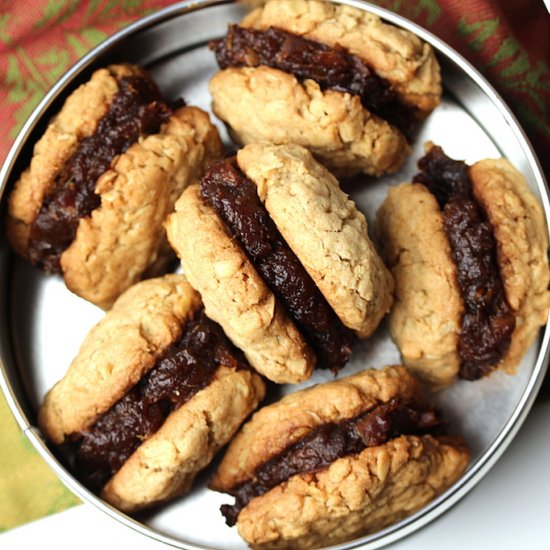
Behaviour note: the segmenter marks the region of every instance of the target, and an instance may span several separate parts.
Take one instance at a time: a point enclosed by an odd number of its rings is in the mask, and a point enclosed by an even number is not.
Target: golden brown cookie
[[[186,492],[198,472],[208,464],[218,449],[226,443],[263,397],[264,385],[260,378],[235,355],[219,328],[200,314],[201,299],[182,275],[166,275],[165,277],[143,281],[125,292],[106,315],[88,334],[64,378],[47,394],[39,413],[39,425],[47,439],[57,444],[75,440],[77,476],[112,504],[125,511],[134,511]],[[125,433],[134,429],[136,418],[141,418],[142,425],[135,436],[139,442],[127,441],[129,451],[116,446]],[[179,362],[179,350],[184,348],[186,361],[177,373],[161,362],[168,356]],[[149,397],[159,376],[165,389],[169,382],[172,386],[170,395]],[[104,465],[104,454],[122,456],[116,467]],[[87,454],[91,445],[100,458],[91,462],[101,473],[94,472]],[[215,347],[214,356],[196,354],[201,345]],[[171,398],[186,392],[186,400],[174,402],[166,412],[166,407]],[[132,421],[119,426],[127,414],[131,414]],[[121,436],[110,439],[108,434],[119,430]],[[139,399],[149,399],[147,405],[139,406]]]
[[[265,387],[261,378],[250,370],[238,370],[220,367],[207,387],[197,393],[184,405],[171,414],[156,433],[144,441],[103,488],[101,495],[107,502],[126,512],[133,512],[162,502],[188,492],[198,472],[205,468],[212,460],[217,451],[230,441],[242,423],[258,405],[265,393]]]
[[[228,124],[235,139],[244,144],[267,140],[277,144],[296,143],[309,148],[320,161],[338,176],[351,176],[360,172],[372,175],[397,172],[410,149],[404,134],[410,136],[415,123],[424,118],[440,103],[441,83],[439,66],[431,47],[409,32],[384,22],[377,16],[356,8],[312,0],[273,0],[254,10],[244,18],[239,27],[231,27],[226,39],[212,43],[222,71],[214,76],[210,84],[214,113]],[[311,65],[322,66],[327,55],[349,57],[338,62],[331,58],[332,76],[326,77],[311,71]],[[357,60],[366,65],[359,73],[373,73],[368,91],[361,92],[363,75],[358,79]],[[305,56],[308,61],[301,66],[300,51],[307,49],[323,51],[316,62],[313,52]],[[349,69],[356,76],[343,78],[337,83],[332,81]],[[280,38],[262,37],[264,33],[280,33]],[[367,97],[385,98],[371,103]],[[258,38],[245,37],[246,32]],[[351,63],[349,56],[356,56]]]
[[[318,296],[326,306],[324,310],[334,317],[334,323],[342,327],[342,332],[334,335],[344,341],[351,342],[351,329],[360,337],[366,337],[373,332],[391,305],[393,284],[390,274],[378,256],[368,237],[366,219],[340,189],[337,180],[302,147],[295,145],[280,146],[264,143],[248,145],[237,153],[236,167],[249,182],[259,209],[265,211],[265,218],[296,260]],[[311,342],[311,333],[304,332],[299,320],[281,307],[281,289],[270,291],[265,281],[265,273],[260,277],[253,251],[246,254],[238,237],[231,233],[219,214],[201,195],[202,187],[192,186],[183,193],[166,225],[169,240],[179,256],[190,282],[201,294],[207,313],[224,327],[226,334],[243,350],[251,364],[260,372],[275,382],[297,382],[309,378],[316,358],[304,338]],[[310,296],[306,282],[297,286],[293,304],[307,294],[309,304]],[[225,161],[213,166],[204,179],[212,179],[221,170],[227,169]],[[270,244],[266,249],[278,251],[278,245]],[[342,352],[346,359],[350,350]]]
[[[547,321],[550,304],[550,293],[548,289],[550,278],[550,272],[548,264],[548,232],[542,207],[529,188],[524,177],[507,159],[483,160],[474,164],[470,170],[474,194],[483,206],[492,225],[498,245],[497,256],[508,302],[514,311],[516,318],[516,325],[512,338],[510,349],[499,365],[501,369],[514,373],[524,353],[534,340],[540,329]]]
[[[395,305],[390,315],[390,331],[407,365],[434,387],[446,386],[454,381],[462,363],[459,341],[465,307],[457,277],[457,269],[448,235],[445,230],[443,214],[433,194],[421,183],[407,184],[391,189],[377,216],[377,227],[386,258],[396,281]],[[550,296],[548,285],[550,278],[546,249],[548,245],[547,232],[541,205],[529,189],[524,177],[505,159],[479,161],[468,169],[473,195],[487,217],[496,243],[496,260],[507,303],[516,319],[508,349],[495,366],[513,374],[522,357],[547,319]]]
[[[297,473],[294,468],[301,458],[316,456],[306,450],[319,432],[325,431],[322,455],[330,448],[342,444],[336,433],[339,426],[354,425],[355,434],[362,431],[372,437],[373,414],[394,424],[396,416],[383,416],[388,407],[407,407],[430,410],[422,401],[420,385],[404,367],[396,366],[377,370],[371,370],[295,393],[257,412],[232,442],[211,484],[214,489],[234,494],[235,488],[247,483],[250,490],[259,479],[266,489],[246,502],[238,514],[236,523],[240,534],[253,548],[312,548],[340,543],[378,530],[415,512],[447,489],[462,475],[469,461],[469,451],[461,437],[429,434],[429,429],[417,429],[415,433],[400,432],[395,423],[382,438],[335,458],[320,468],[306,460],[298,470],[307,463],[305,470]],[[266,471],[279,476],[274,461],[287,456],[293,448],[294,458],[288,462],[291,476],[272,487],[265,481]],[[352,441],[355,435],[346,435],[347,441]],[[362,424],[366,417],[372,424]],[[351,433],[348,426],[342,433]]]
[[[162,124],[158,133],[141,137],[121,154],[113,158],[108,168],[95,183],[95,192],[100,198],[100,204],[88,215],[80,218],[72,243],[61,253],[58,266],[68,287],[78,295],[104,308],[109,308],[118,295],[145,275],[151,276],[164,272],[171,256],[162,225],[177,198],[192,179],[198,177],[206,164],[221,155],[221,143],[216,129],[210,122],[207,114],[195,107],[182,107],[173,112],[168,121]],[[9,238],[19,254],[29,258],[29,236],[44,202],[58,177],[84,139],[92,136],[117,95],[119,78],[145,75],[143,69],[128,65],[116,65],[95,72],[90,81],[71,94],[36,146],[31,164],[18,181],[11,196],[7,224]]]
[[[45,197],[53,185],[56,176],[74,153],[82,140],[94,134],[101,119],[107,112],[118,90],[117,78],[143,74],[137,66],[117,65],[106,69],[100,69],[94,72],[88,83],[82,85],[68,97],[59,113],[53,118],[40,140],[36,143],[29,168],[23,172],[10,197],[10,206],[7,222],[8,236],[13,247],[21,255],[27,258],[30,227],[36,217]]]

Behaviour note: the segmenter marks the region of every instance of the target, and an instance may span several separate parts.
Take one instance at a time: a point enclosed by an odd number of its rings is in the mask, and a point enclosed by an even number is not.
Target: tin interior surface
[[[130,518],[102,502],[78,483],[64,468],[62,458],[44,444],[36,426],[36,412],[45,393],[65,372],[90,327],[102,318],[103,311],[70,293],[59,278],[45,275],[11,253],[3,235],[0,245],[0,350],[3,367],[3,388],[20,424],[39,451],[65,483],[81,496],[124,523],[146,535],[182,548],[247,548],[234,529],[226,527],[218,506],[231,500],[228,496],[210,491],[205,487],[216,463],[198,477],[190,494],[158,510]],[[4,216],[8,192],[19,173],[29,162],[32,146],[61,101],[97,67],[123,61],[139,63],[149,69],[167,98],[183,97],[187,103],[210,111],[209,79],[217,69],[214,56],[207,48],[208,40],[223,36],[228,22],[238,22],[246,10],[233,2],[201,2],[183,2],[146,19],[120,33],[95,50],[73,69],[47,97],[22,131],[2,171],[2,212]],[[490,87],[458,55],[427,33],[399,17],[361,2],[347,1],[352,5],[373,11],[395,24],[404,26],[432,43],[442,66],[445,91],[442,103],[423,125],[416,138],[412,153],[398,174],[377,179],[361,177],[344,187],[367,217],[372,228],[376,210],[385,197],[389,186],[410,180],[416,172],[416,163],[423,153],[423,143],[429,140],[442,146],[449,156],[471,163],[483,158],[505,156],[524,174],[536,196],[541,199],[548,219],[549,205],[543,178],[530,148],[516,122]],[[367,547],[374,548],[401,538],[439,515],[473,487],[501,454],[519,428],[533,401],[545,371],[549,335],[546,329],[524,357],[516,377],[497,372],[477,382],[461,381],[436,395],[435,400],[451,423],[452,431],[464,435],[472,449],[472,463],[462,480],[426,508],[407,519],[376,534],[342,545],[337,548]],[[383,323],[374,336],[356,345],[351,361],[338,376],[345,376],[367,368],[399,363],[399,355]],[[334,378],[331,372],[316,372],[311,380],[298,386],[278,388],[281,394]],[[222,123],[215,120],[228,149],[234,147]]]

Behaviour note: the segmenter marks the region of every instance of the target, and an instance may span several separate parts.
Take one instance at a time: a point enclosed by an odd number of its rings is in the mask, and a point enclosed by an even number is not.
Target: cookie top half
[[[292,75],[280,70],[265,66],[253,67],[229,67],[215,74],[210,81],[209,88],[213,99],[212,108],[216,115],[228,123],[232,135],[236,141],[245,145],[261,141],[268,141],[278,144],[294,143],[306,147],[338,177],[349,177],[361,172],[372,175],[396,172],[401,166],[410,149],[405,137],[399,130],[380,118],[368,112],[363,106],[359,97],[332,90],[322,90],[318,84],[311,79],[301,83]]]
[[[384,22],[376,15],[353,7],[314,0],[276,0],[254,10],[243,19],[241,26],[259,29],[274,27],[283,29],[294,34],[332,46],[346,48],[349,52],[362,58],[382,77],[388,80],[396,89],[404,101],[418,109],[427,116],[440,102],[441,92],[440,69],[431,46],[412,33]]]
[[[307,150],[297,145],[277,146],[266,144],[252,144],[240,150],[237,154],[238,163],[245,174],[256,184],[258,195],[287,243],[297,256],[342,322],[362,337],[368,337],[378,325],[381,319],[390,308],[392,302],[393,280],[369,238],[366,218],[342,190],[336,178],[320,164],[316,162]]]

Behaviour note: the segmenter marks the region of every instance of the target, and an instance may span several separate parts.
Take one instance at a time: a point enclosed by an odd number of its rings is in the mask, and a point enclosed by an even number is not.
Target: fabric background
[[[374,3],[399,13],[430,30],[460,52],[492,82],[514,111],[535,146],[547,176],[550,172],[550,17],[541,0],[376,0]],[[99,42],[139,17],[172,3],[167,0],[12,0],[0,0],[0,163],[3,161],[19,129],[43,96],[67,69]],[[0,510],[0,532],[15,526],[74,505],[78,500],[58,481],[21,433],[11,415],[4,398],[0,395],[0,492],[2,499]]]

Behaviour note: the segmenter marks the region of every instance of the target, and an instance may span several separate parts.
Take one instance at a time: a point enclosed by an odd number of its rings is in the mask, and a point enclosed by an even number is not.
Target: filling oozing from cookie
[[[234,505],[222,505],[221,510],[229,526],[235,525],[240,511],[254,498],[262,495],[297,474],[314,473],[326,468],[338,459],[362,452],[365,448],[378,446],[402,435],[442,434],[445,428],[438,412],[417,403],[404,402],[398,396],[355,417],[337,422],[332,422],[320,425],[303,438],[269,459],[254,470],[252,478],[226,492],[237,498]]]
[[[112,72],[112,77],[117,79],[118,89],[106,113],[100,120],[94,133],[79,142],[77,149],[56,177],[52,188],[46,196],[38,214],[31,226],[28,251],[31,261],[49,272],[60,272],[60,256],[70,245],[74,239],[80,219],[90,215],[92,211],[100,205],[100,196],[95,193],[96,181],[109,167],[114,157],[124,152],[142,136],[158,133],[162,124],[168,120],[175,109],[184,105],[182,100],[169,104],[164,101],[156,84],[148,76],[130,76],[119,78]]]
[[[461,359],[459,377],[469,380],[479,379],[492,371],[508,351],[515,326],[515,315],[507,301],[497,259],[496,244],[492,227],[482,207],[474,197],[468,167],[464,162],[453,160],[446,156],[440,147],[434,147],[417,163],[422,171],[412,181],[424,184],[437,199],[443,214],[445,231],[450,241],[453,259],[457,267],[457,278],[464,305],[464,312],[458,346]]]
[[[343,325],[301,263],[283,238],[258,196],[255,184],[243,174],[234,158],[213,164],[200,181],[201,198],[216,211],[232,236],[236,239],[260,275],[283,305],[289,315],[316,353],[319,367],[336,371],[345,365],[350,355],[353,333]]]
[[[241,352],[232,346],[219,326],[201,312],[195,319],[188,322],[181,337],[164,351],[152,369],[122,398],[96,421],[90,429],[76,435],[75,469],[79,478],[94,492],[99,493],[107,481],[117,472],[143,441],[158,431],[169,414],[183,405],[199,391],[207,386],[220,366],[236,369],[249,368]]]
[[[231,25],[225,38],[210,42],[210,47],[215,53],[219,66],[223,69],[230,67],[254,67],[265,65],[294,75],[298,80],[303,81],[307,79],[314,80],[323,90],[330,89],[359,96],[364,107],[369,111],[396,126],[406,135],[410,137],[417,118],[413,108],[402,103],[388,82],[375,74],[361,58],[351,54],[343,48],[334,48],[321,43],[298,36],[283,30],[271,27],[265,31],[245,28],[235,25]]]

